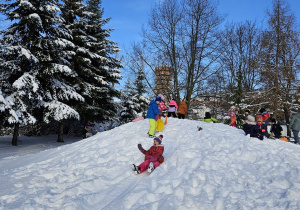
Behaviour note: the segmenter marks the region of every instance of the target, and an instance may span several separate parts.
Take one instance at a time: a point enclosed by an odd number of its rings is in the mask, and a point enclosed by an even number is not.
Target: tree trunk
[[[62,119],[59,123],[59,127],[58,136],[57,142],[64,142],[63,137],[63,121]]]
[[[14,131],[12,140],[12,144],[13,146],[17,146],[19,131],[19,123],[15,123],[14,127]]]

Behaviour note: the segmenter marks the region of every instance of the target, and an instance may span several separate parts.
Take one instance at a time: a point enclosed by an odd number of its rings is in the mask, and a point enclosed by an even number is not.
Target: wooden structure
[[[170,100],[171,96],[170,97],[171,89],[173,84],[172,83],[173,70],[172,68],[165,65],[164,66],[160,66],[155,68],[155,76],[156,74],[155,81],[155,93],[157,94],[161,94],[165,96],[168,102]]]

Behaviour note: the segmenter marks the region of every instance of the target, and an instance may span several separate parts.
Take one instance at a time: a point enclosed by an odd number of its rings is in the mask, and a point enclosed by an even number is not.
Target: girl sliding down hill
[[[164,161],[164,157],[162,155],[164,151],[164,147],[161,143],[163,138],[163,134],[159,136],[154,138],[154,144],[150,148],[148,151],[144,149],[143,148],[141,144],[137,144],[139,149],[145,156],[144,162],[137,166],[134,163],[132,166],[133,172],[134,170],[136,174],[142,173],[144,171],[148,168],[148,172],[150,173]]]

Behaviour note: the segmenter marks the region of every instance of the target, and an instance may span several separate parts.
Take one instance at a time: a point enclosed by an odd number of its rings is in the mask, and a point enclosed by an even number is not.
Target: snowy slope
[[[0,209],[169,209],[300,209],[300,146],[278,140],[271,140],[267,139],[263,141],[245,136],[242,131],[223,124],[174,119],[170,118],[163,132],[165,149],[165,162],[150,175],[146,172],[136,176],[131,169],[131,163],[140,164],[144,157],[137,147],[140,142],[146,150],[154,143],[147,135],[149,125],[148,120],[129,123],[109,131],[103,132],[82,141],[34,154],[0,159]],[[198,131],[197,126],[201,126],[204,130]]]

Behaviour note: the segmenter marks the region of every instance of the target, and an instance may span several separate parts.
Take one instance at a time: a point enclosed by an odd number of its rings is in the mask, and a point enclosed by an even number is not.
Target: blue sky
[[[138,41],[140,38],[139,34],[141,30],[142,25],[147,23],[147,22],[151,7],[159,0],[102,0],[102,5],[104,8],[104,17],[110,17],[112,18],[107,25],[107,27],[115,29],[111,36],[111,40],[117,42],[121,50],[128,49],[133,41]],[[247,20],[256,20],[259,25],[262,21],[267,19],[266,12],[267,9],[271,9],[272,4],[272,0],[220,0],[219,9],[220,13],[228,15],[226,19],[227,22],[241,22]],[[296,15],[298,23],[300,24],[300,0],[287,0],[294,14]]]

